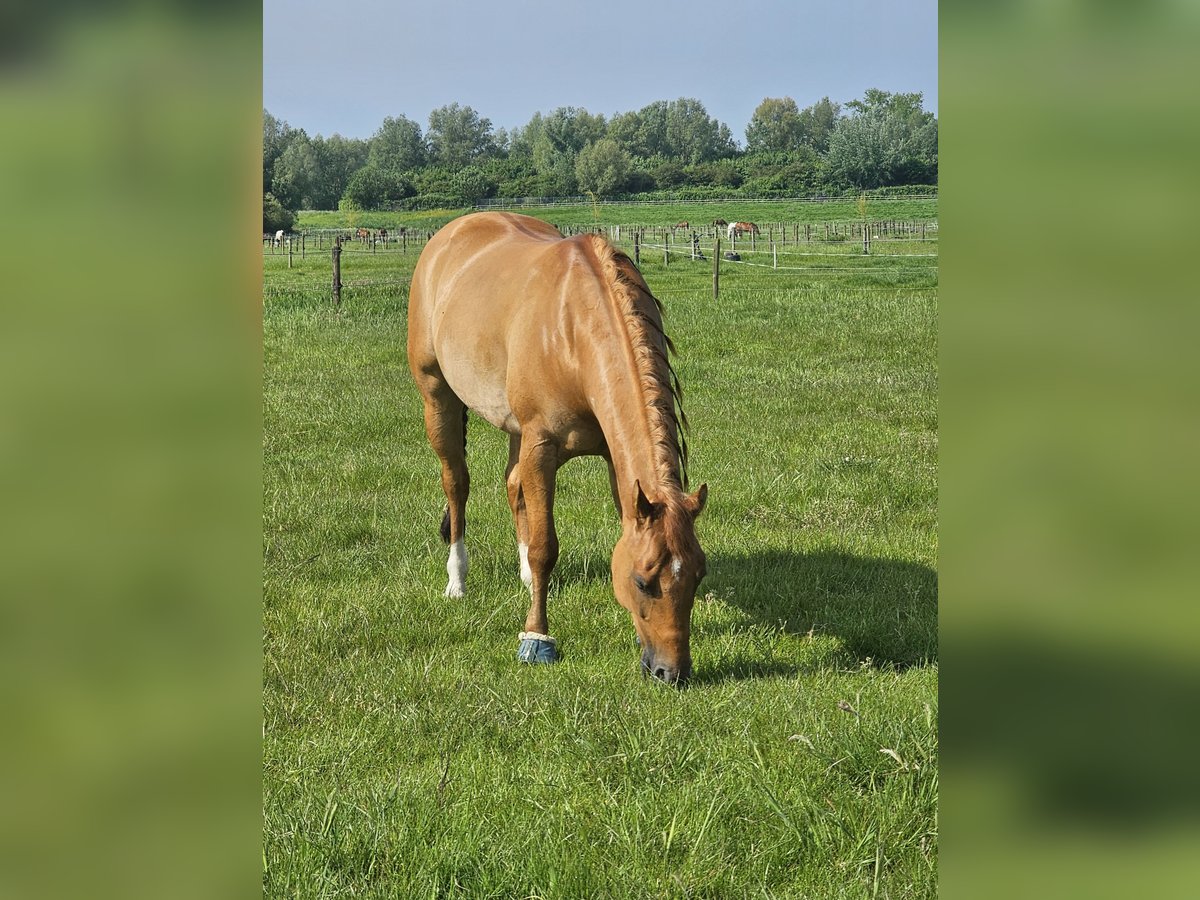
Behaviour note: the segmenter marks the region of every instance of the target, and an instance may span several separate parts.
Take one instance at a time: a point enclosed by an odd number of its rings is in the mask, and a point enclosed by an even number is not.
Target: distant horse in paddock
[[[274,246],[282,246],[285,234],[284,230],[280,229],[275,234],[273,241]]]
[[[712,224],[713,227],[724,227],[729,224],[726,220],[718,218],[713,221]]]
[[[690,227],[688,221],[683,221],[672,226],[673,230],[682,229],[687,229]]]
[[[370,239],[371,233],[368,229],[362,227],[358,227],[355,233],[355,238],[360,241],[365,243]]]
[[[751,222],[734,222],[728,224],[728,232],[727,230],[728,239],[732,240],[738,233],[759,235],[760,231],[758,226]]]
[[[381,228],[378,233],[378,240],[381,242],[386,244],[388,241],[388,233],[387,229]]]
[[[517,536],[521,578],[530,590],[531,603],[519,641],[518,660],[531,663],[553,662],[558,656],[545,613],[549,581],[559,550],[553,513],[557,468],[578,455],[598,455],[606,460],[622,533],[611,555],[612,586],[618,602],[629,611],[640,643],[642,673],[678,685],[691,675],[690,620],[696,590],[707,564],[693,526],[707,499],[707,485],[686,493],[687,449],[679,383],[667,356],[674,348],[662,329],[662,308],[629,258],[597,234],[566,237],[546,222],[516,214],[487,212],[460,217],[441,229],[422,251],[411,281],[407,358],[424,403],[426,433],[441,462],[442,484],[448,503],[442,522],[442,537],[449,545],[447,597],[462,597],[468,568],[464,539],[469,478],[466,462],[467,408],[509,434],[507,493]]]

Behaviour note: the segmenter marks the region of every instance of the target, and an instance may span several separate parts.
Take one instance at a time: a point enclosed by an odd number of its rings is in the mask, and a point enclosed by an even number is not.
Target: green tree
[[[801,142],[819,153],[827,153],[830,136],[840,117],[840,105],[831,101],[827,96],[815,104],[802,110],[799,114],[801,133]]]
[[[618,192],[623,187],[630,168],[630,156],[611,138],[602,138],[593,143],[589,144],[580,151],[576,160],[576,176],[580,189],[592,192],[597,195],[606,196]]]
[[[379,169],[400,172],[420,167],[427,161],[428,151],[419,124],[402,115],[397,117],[385,117],[381,126],[370,139],[368,160],[369,164]]]
[[[279,229],[290,230],[295,220],[294,212],[285,208],[273,194],[266,192],[263,197],[263,233],[273,233]]]
[[[485,198],[494,195],[496,184],[481,168],[474,166],[468,166],[454,173],[450,183],[450,193],[462,205],[472,205]]]
[[[544,129],[543,117],[540,112],[535,112],[527,124],[513,129],[509,136],[508,154],[510,158],[532,160],[536,143],[543,133]]]
[[[554,110],[541,121],[541,130],[556,151],[569,151],[577,155],[587,144],[597,141],[604,136],[607,126],[604,116],[590,114],[586,109],[573,107],[561,107]]]
[[[427,135],[433,159],[439,165],[456,168],[467,165],[494,152],[495,148],[490,120],[483,118],[471,107],[453,103],[430,112]]]
[[[632,155],[648,159],[658,154],[666,155],[670,153],[667,137],[667,117],[668,105],[666,101],[656,101],[635,112],[628,112],[614,116],[609,125],[608,136],[614,139],[624,149]]]
[[[538,177],[537,182],[540,194],[544,196],[561,197],[575,195],[578,191],[575,167],[577,154],[569,148],[557,149],[549,136],[543,133],[539,137],[534,147],[533,160]]]
[[[271,191],[274,173],[274,164],[298,132],[286,122],[276,118],[264,108],[263,113],[263,188],[265,193]]]
[[[311,188],[311,208],[329,210],[335,209],[353,174],[365,165],[368,157],[368,142],[362,139],[346,138],[337,133],[328,138],[318,136],[311,141],[318,165],[318,176],[316,182]]]
[[[359,209],[385,209],[398,201],[414,195],[415,191],[413,184],[404,176],[397,172],[381,169],[375,166],[369,165],[355,172],[350,179],[344,194],[344,199],[351,201]]]
[[[729,127],[709,116],[702,102],[691,98],[680,98],[666,105],[666,139],[670,154],[689,164],[716,159],[733,154],[736,148]]]
[[[933,114],[922,110],[922,94],[894,94],[870,88],[862,101],[852,101],[846,105],[854,112],[839,121],[830,137],[827,159],[831,175],[845,183],[860,189],[903,183],[929,183],[937,178],[937,122]]]
[[[756,107],[746,130],[747,152],[772,151],[786,151],[796,149],[803,143],[804,131],[799,109],[795,100],[790,97],[782,98],[766,98]]]
[[[319,185],[321,172],[317,155],[308,136],[301,131],[294,136],[280,156],[276,160],[273,168],[272,191],[284,206],[290,209],[313,208],[314,189]]]

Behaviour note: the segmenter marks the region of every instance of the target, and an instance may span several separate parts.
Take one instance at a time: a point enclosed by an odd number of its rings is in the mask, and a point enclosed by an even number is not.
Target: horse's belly
[[[451,388],[467,407],[494,426],[509,433],[519,433],[519,427],[510,405],[503,380],[481,379],[473,369],[444,360],[441,363],[444,377]]]

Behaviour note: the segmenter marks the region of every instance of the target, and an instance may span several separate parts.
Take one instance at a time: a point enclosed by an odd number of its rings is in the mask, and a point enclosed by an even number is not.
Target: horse
[[[728,224],[728,239],[732,241],[736,234],[741,233],[747,233],[757,235],[761,233],[757,225],[751,222],[734,222]]]
[[[681,229],[686,229],[690,227],[688,221],[683,221],[672,226],[672,230]]]
[[[388,240],[388,231],[382,227],[378,232],[378,240],[381,242],[386,244]]]
[[[724,227],[729,224],[726,220],[718,218],[713,221],[712,224],[713,227]]]
[[[371,233],[369,230],[363,227],[358,227],[355,233],[355,238],[365,243],[370,239]]]
[[[281,229],[276,232],[274,237],[273,242],[275,246],[282,246],[285,234],[284,230]]]
[[[547,222],[511,213],[481,212],[457,218],[434,235],[421,253],[411,280],[407,348],[409,366],[423,401],[426,434],[441,463],[441,482],[447,501],[440,530],[448,548],[446,597],[463,597],[468,567],[465,534],[469,475],[466,464],[467,409],[508,434],[507,495],[517,537],[520,575],[532,600],[518,644],[519,661],[550,664],[559,658],[555,639],[550,637],[546,609],[549,579],[560,552],[552,513],[557,469],[576,456],[597,455],[604,458],[622,531],[611,557],[612,588],[617,602],[629,611],[641,649],[641,673],[680,687],[691,676],[690,617],[697,587],[706,574],[706,558],[695,533],[695,522],[707,501],[707,484],[687,494],[687,449],[681,390],[668,356],[675,348],[662,328],[662,307],[630,259],[601,236],[587,233],[567,238]]]

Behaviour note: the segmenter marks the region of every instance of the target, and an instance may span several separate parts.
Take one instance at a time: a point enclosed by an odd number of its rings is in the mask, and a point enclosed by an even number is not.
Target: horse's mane
[[[625,322],[649,415],[648,422],[655,451],[655,464],[660,488],[666,489],[657,500],[665,505],[665,520],[668,544],[677,556],[683,548],[682,523],[692,521],[685,509],[683,491],[688,485],[688,449],[686,439],[688,421],[684,410],[681,384],[669,357],[677,351],[662,327],[662,304],[651,292],[635,265],[625,253],[615,248],[601,235],[587,235],[610,288],[610,296]]]

